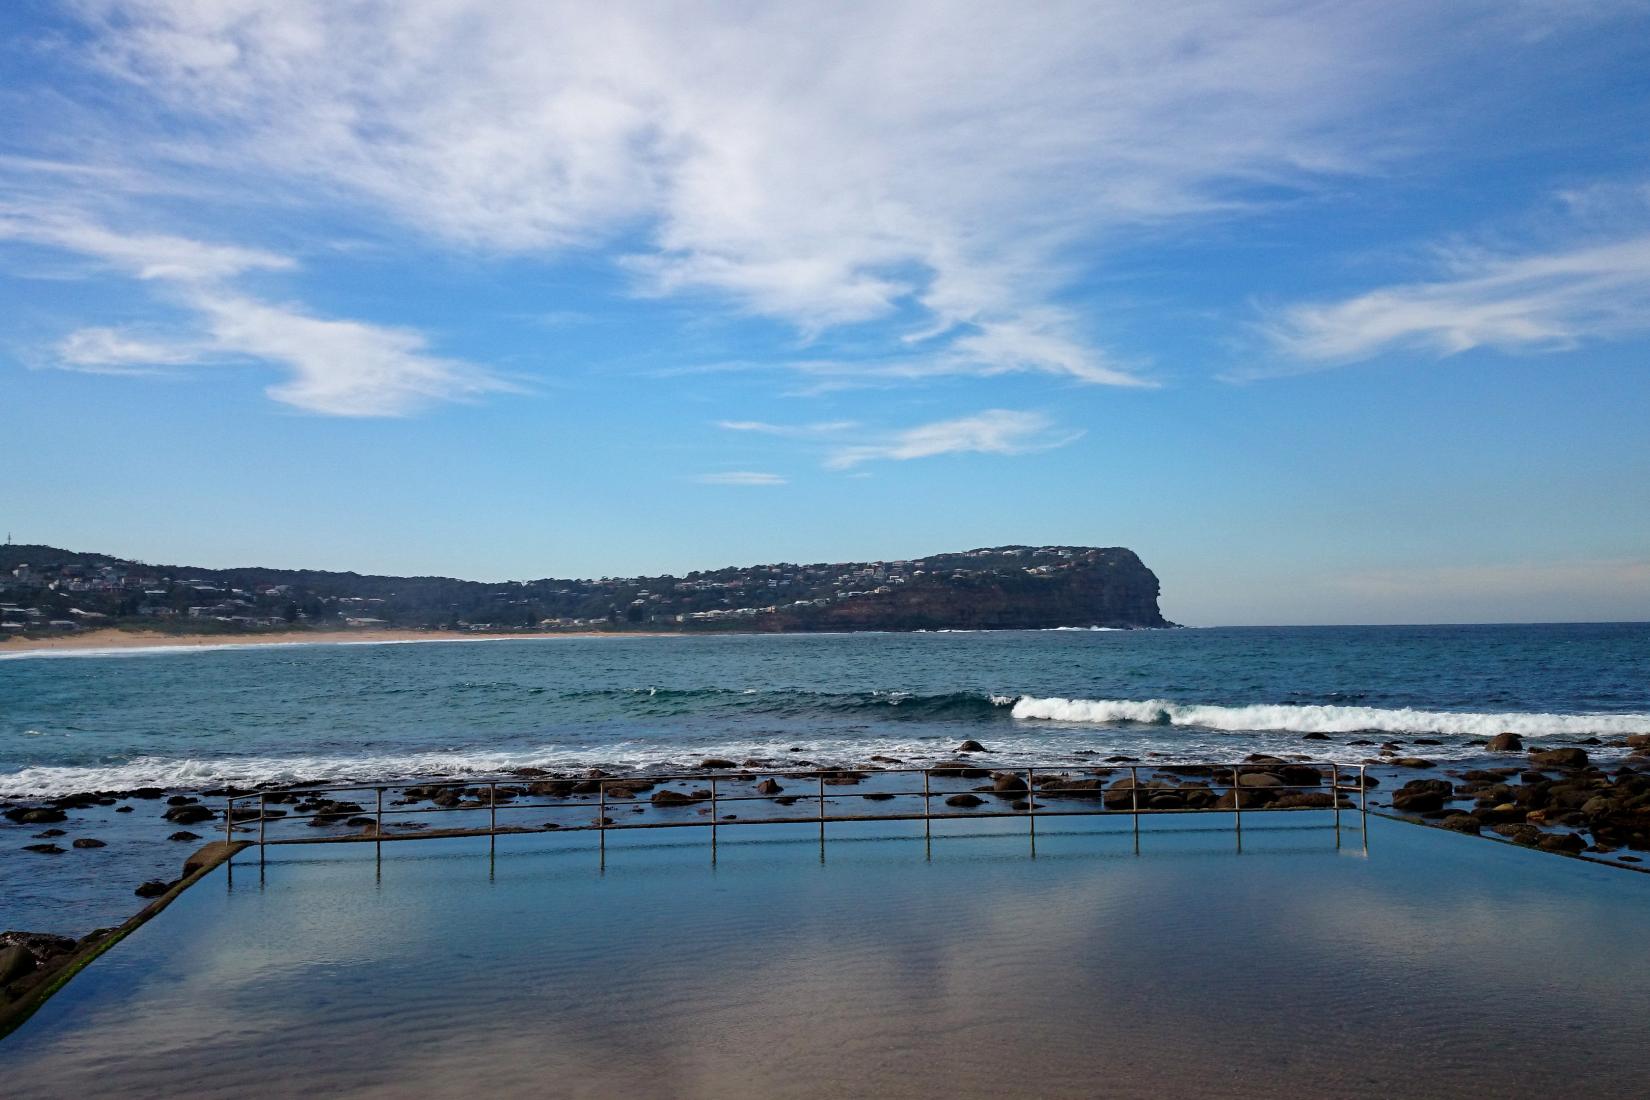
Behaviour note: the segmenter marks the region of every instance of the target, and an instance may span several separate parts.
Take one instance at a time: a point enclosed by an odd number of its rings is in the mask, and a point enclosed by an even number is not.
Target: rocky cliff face
[[[971,552],[964,569],[961,562],[947,569],[947,558],[936,562],[940,567],[888,591],[870,593],[834,602],[829,607],[781,612],[753,625],[759,629],[792,630],[1044,629],[1056,627],[1171,627],[1159,610],[1159,580],[1133,551],[1123,548],[1059,548],[1072,554],[1054,564],[1024,566],[1013,556],[1018,547]]]

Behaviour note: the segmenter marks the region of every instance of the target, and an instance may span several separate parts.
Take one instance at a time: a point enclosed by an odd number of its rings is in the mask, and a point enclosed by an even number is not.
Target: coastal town
[[[779,563],[670,575],[482,583],[434,577],[397,577],[255,568],[215,569],[158,565],[37,545],[0,546],[0,636],[34,637],[112,627],[135,627],[166,632],[257,632],[308,629],[439,629],[489,633],[610,630],[805,629],[844,625],[900,629],[951,626],[950,611],[932,610],[933,622],[906,620],[915,608],[962,607],[971,601],[947,599],[959,593],[1043,597],[1092,567],[1138,566],[1138,559],[1125,550],[1064,546],[1005,546],[901,560],[809,564]],[[1128,615],[1089,616],[1079,607],[1075,620],[1023,625],[1099,625]],[[1154,577],[1150,615],[1156,616]],[[1119,625],[1162,625],[1157,620]]]

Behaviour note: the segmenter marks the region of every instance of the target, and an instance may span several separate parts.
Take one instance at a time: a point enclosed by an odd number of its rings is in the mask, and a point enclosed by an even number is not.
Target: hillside
[[[397,577],[256,567],[225,569],[146,564],[106,555],[35,545],[0,546],[0,624],[8,634],[34,634],[104,625],[223,632],[340,626],[545,631],[568,630],[796,631],[1042,628],[1064,626],[1159,627],[1169,625],[1159,613],[1157,578],[1132,551],[1121,548],[1003,546],[899,561],[760,565],[674,575],[587,580],[559,579],[489,583],[438,577]]]

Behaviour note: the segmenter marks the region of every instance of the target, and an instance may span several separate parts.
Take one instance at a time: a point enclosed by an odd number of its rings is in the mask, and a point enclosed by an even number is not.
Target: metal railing
[[[567,777],[547,775],[305,786],[227,795],[224,810],[224,840],[256,830],[256,845],[357,841],[374,842],[563,831],[597,831],[604,846],[606,832],[685,827],[718,828],[762,824],[818,824],[823,842],[827,822],[924,821],[1017,817],[1029,819],[1034,834],[1037,818],[1131,815],[1137,832],[1141,818],[1166,814],[1231,814],[1234,828],[1241,833],[1244,814],[1332,809],[1337,831],[1343,808],[1368,815],[1366,766],[1311,761],[1124,765],[1092,768],[1078,776],[1073,768],[990,768],[984,761],[960,760],[921,768],[816,768]],[[386,832],[386,819],[447,813],[474,814],[486,810],[487,826]],[[646,812],[656,820],[621,823],[607,816],[616,805],[638,806],[640,793],[694,783],[699,789],[660,802],[655,794]],[[499,812],[595,812],[594,821],[566,825],[550,821],[540,827],[499,825]],[[850,797],[877,803],[921,799],[921,811],[830,813],[827,803]],[[269,837],[269,828],[299,822],[357,827],[355,833]],[[746,817],[721,812],[726,804],[756,802],[784,809],[806,802],[811,811]],[[890,789],[879,785],[862,792],[826,791],[875,779],[920,774],[921,789]],[[754,789],[769,780],[813,781],[811,793]],[[358,801],[340,801],[322,796],[366,793],[373,797],[370,811]],[[1327,793],[1328,801],[1290,802],[1288,794]],[[951,786],[950,780],[991,778],[989,787]],[[1276,773],[1292,773],[1295,779],[1313,771],[1314,782],[1288,783]],[[457,791],[443,804],[427,792]],[[293,802],[310,812],[291,812],[276,808]],[[403,794],[386,809],[385,792]],[[676,816],[675,811],[694,808],[692,817]],[[1198,781],[1169,784],[1167,776]],[[1269,777],[1244,783],[1245,776]]]

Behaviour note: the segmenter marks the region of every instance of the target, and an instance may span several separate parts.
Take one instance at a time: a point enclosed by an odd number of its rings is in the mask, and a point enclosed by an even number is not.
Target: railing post
[[[260,794],[259,838],[260,854],[261,855],[265,840],[267,813],[267,792]]]
[[[718,785],[716,776],[710,776],[711,789],[711,819],[713,845],[715,841],[717,824],[719,816],[718,799]]]
[[[1131,789],[1131,806],[1132,812],[1135,816],[1135,827],[1138,831],[1139,797],[1138,771],[1137,767],[1130,765]]]
[[[822,771],[818,777],[818,797],[820,832],[822,843],[825,835],[825,822],[826,818],[824,773]]]
[[[930,818],[930,773],[926,768],[923,773],[923,781],[924,785],[923,794],[923,810],[925,822]]]
[[[496,836],[497,785],[496,781],[491,781],[489,785],[490,834]]]
[[[375,834],[381,840],[383,833],[383,826],[382,822],[383,812],[383,788],[379,786],[376,790],[376,809]]]
[[[225,815],[225,843],[233,843],[233,829],[235,798],[231,795],[227,800]]]
[[[1232,770],[1232,788],[1234,815],[1234,826],[1237,831],[1241,833],[1241,793],[1239,783],[1239,768],[1234,766]]]
[[[598,778],[599,794],[598,827],[604,835],[607,818],[606,819],[605,802],[605,778]],[[605,834],[602,839],[603,844],[605,844]]]
[[[1340,826],[1340,808],[1339,801],[1340,787],[1338,769],[1338,764],[1331,762],[1331,781],[1332,805],[1334,812],[1334,821],[1338,842]]]

